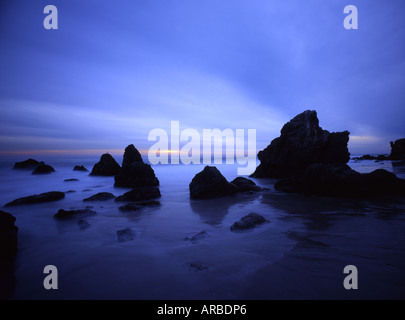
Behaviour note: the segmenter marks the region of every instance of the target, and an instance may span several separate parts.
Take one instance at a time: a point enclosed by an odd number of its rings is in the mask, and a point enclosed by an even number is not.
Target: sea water
[[[274,189],[274,179],[254,179],[257,184],[267,190],[254,194],[244,194],[209,200],[190,200],[188,186],[194,176],[203,169],[204,165],[160,165],[152,166],[160,182],[161,206],[147,207],[131,213],[118,211],[121,204],[113,201],[83,202],[83,199],[100,192],[111,192],[117,197],[130,189],[114,188],[114,177],[91,177],[88,172],[73,171],[74,165],[83,165],[90,170],[98,158],[48,158],[43,160],[57,171],[48,175],[31,175],[31,171],[11,170],[14,162],[21,159],[1,159],[0,164],[0,206],[20,197],[51,191],[67,191],[65,199],[48,203],[2,208],[15,216],[18,229],[18,253],[14,263],[14,287],[10,294],[10,299],[324,299],[405,298],[405,200],[387,197],[370,200],[344,199],[281,193]],[[384,168],[405,179],[404,166],[390,161],[349,161],[352,168],[361,172]],[[88,227],[78,224],[78,219],[59,221],[53,217],[59,209],[82,209],[89,205],[97,214],[85,218]],[[247,231],[233,233],[229,226],[251,212],[255,212],[265,217],[269,222]],[[358,268],[359,290],[346,290],[343,285],[344,276],[343,270],[346,265],[354,265]],[[55,265],[58,271],[58,290],[46,290],[42,284],[46,275],[42,272],[47,265]],[[237,165],[216,165],[229,182],[237,176]],[[131,228],[135,236],[132,241],[118,242],[117,230]],[[204,230],[203,237],[194,241],[187,240]],[[69,183],[65,179],[79,179]]]

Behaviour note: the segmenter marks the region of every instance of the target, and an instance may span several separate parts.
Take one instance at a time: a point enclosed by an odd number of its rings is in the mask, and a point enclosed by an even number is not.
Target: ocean
[[[366,200],[285,194],[274,189],[274,179],[252,179],[260,186],[268,189],[254,194],[243,194],[209,200],[190,200],[188,186],[195,174],[203,169],[205,165],[157,165],[152,167],[160,182],[160,207],[149,207],[130,213],[123,213],[117,209],[122,204],[109,200],[101,202],[82,202],[83,199],[100,192],[111,192],[117,197],[130,189],[114,188],[114,177],[94,177],[85,172],[72,171],[75,165],[84,165],[90,172],[99,157],[79,158],[57,158],[42,159],[57,171],[48,175],[31,175],[30,171],[12,170],[14,162],[26,159],[0,159],[0,206],[17,198],[49,191],[67,191],[65,199],[50,203],[1,208],[15,216],[18,229],[18,253],[14,262],[14,283],[9,293],[9,299],[200,299],[208,300],[231,299],[405,299],[405,199],[385,197]],[[382,167],[405,179],[405,166],[396,162],[352,161],[348,165],[360,172],[368,172]],[[82,209],[90,205],[98,214],[85,218],[87,225],[78,224],[78,219],[59,221],[53,217],[59,209]],[[247,231],[237,232],[229,230],[232,224],[251,212],[264,216],[269,222]],[[58,271],[58,290],[46,290],[42,284],[46,276],[43,272],[46,265],[54,265]],[[358,271],[358,290],[348,290],[342,285],[346,276],[343,272],[346,265],[355,265]],[[237,176],[237,165],[215,165],[230,182]],[[134,230],[133,241],[118,242],[117,231],[126,228]],[[189,239],[201,232],[201,236],[193,242]],[[65,178],[79,180],[65,182]],[[120,164],[122,158],[115,157]]]

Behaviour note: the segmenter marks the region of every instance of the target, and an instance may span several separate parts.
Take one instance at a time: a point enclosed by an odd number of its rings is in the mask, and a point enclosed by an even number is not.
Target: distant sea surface
[[[258,185],[269,189],[254,195],[245,194],[209,200],[190,200],[188,186],[195,174],[201,171],[205,165],[158,165],[153,167],[160,182],[161,207],[150,207],[131,213],[123,213],[118,210],[120,204],[110,200],[102,202],[82,202],[83,199],[100,192],[110,192],[117,196],[130,189],[114,188],[114,177],[94,177],[85,172],[72,171],[75,165],[84,165],[90,171],[99,158],[51,158],[41,159],[55,168],[56,172],[49,175],[31,175],[30,171],[12,170],[14,162],[25,159],[0,159],[0,206],[17,198],[50,191],[70,191],[63,200],[42,204],[2,208],[15,216],[18,229],[19,251],[14,263],[14,287],[10,294],[10,299],[405,299],[405,199],[387,197],[368,200],[346,199],[285,194],[274,189],[274,179],[253,179]],[[363,174],[382,167],[405,179],[405,166],[391,161],[350,161],[349,166]],[[77,219],[57,221],[53,217],[59,209],[82,209],[89,205],[98,214],[85,218],[88,228],[81,228]],[[232,232],[229,226],[251,212],[261,214],[270,222],[245,232]],[[356,265],[360,281],[358,290],[346,290],[343,285],[344,276],[343,270],[346,265]],[[43,285],[45,265],[57,266],[59,279],[58,290],[45,290]],[[216,165],[229,182],[237,176],[237,165]],[[133,241],[119,242],[116,231],[131,228],[135,235]],[[185,240],[203,231],[206,232],[196,241]],[[63,181],[72,178],[80,180],[68,182]]]

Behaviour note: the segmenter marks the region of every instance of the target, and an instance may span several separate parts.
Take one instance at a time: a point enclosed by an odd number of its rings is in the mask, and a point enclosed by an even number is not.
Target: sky
[[[317,110],[321,128],[331,131],[350,131],[349,151],[353,154],[390,153],[389,141],[405,137],[405,1],[401,0],[248,0],[108,0],[104,1],[88,0],[3,0],[0,4],[0,155],[55,153],[68,154],[119,153],[131,143],[144,152],[154,144],[148,140],[149,131],[160,127],[170,132],[171,121],[179,121],[181,129],[256,129],[257,152],[279,136],[282,125],[304,110]],[[343,27],[344,7],[350,3],[358,8],[358,30],[347,30]],[[44,7],[50,3],[58,8],[58,30],[46,30],[43,25]]]

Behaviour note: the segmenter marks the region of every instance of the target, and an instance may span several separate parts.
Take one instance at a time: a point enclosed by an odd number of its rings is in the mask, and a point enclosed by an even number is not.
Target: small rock
[[[149,186],[147,187],[141,187],[135,188],[128,192],[120,196],[115,199],[116,202],[122,202],[126,201],[130,202],[148,200],[156,198],[159,198],[161,195],[158,187],[153,186]]]
[[[51,192],[43,193],[38,195],[34,195],[17,199],[13,201],[6,204],[5,207],[21,205],[29,204],[33,204],[47,202],[57,201],[62,199],[65,198],[65,193],[57,191],[53,191]]]
[[[77,171],[88,172],[88,168],[87,170],[83,165],[80,166],[76,165],[73,169],[73,171]]]
[[[70,179],[65,179],[64,182],[72,182],[79,181],[79,179],[72,178]]]
[[[136,234],[135,233],[132,229],[128,228],[124,228],[126,229],[119,230],[116,232],[118,240],[120,243],[125,242],[131,241],[135,239]]]
[[[54,216],[54,218],[60,220],[74,218],[80,217],[81,218],[91,216],[96,214],[96,212],[86,208],[87,209],[72,210],[68,210],[60,209]]]
[[[255,182],[249,179],[242,177],[238,177],[234,179],[231,183],[237,186],[237,192],[248,192],[249,194],[254,193],[251,191],[261,191],[262,189],[261,187],[257,186]]]
[[[98,201],[104,201],[109,200],[115,198],[115,197],[112,193],[104,192],[100,192],[90,197],[83,199],[83,202]]]
[[[190,242],[195,243],[207,237],[208,233],[208,232],[204,230],[205,231],[202,231],[190,237],[187,237],[183,240],[192,241]]]
[[[251,213],[246,216],[242,217],[240,221],[236,222],[231,226],[231,230],[241,230],[250,229],[256,227],[256,226],[264,223],[268,221],[262,216],[258,214],[254,213]]]
[[[33,175],[44,174],[49,174],[53,172],[55,172],[54,168],[49,165],[42,163],[41,165],[40,163],[32,173]]]

